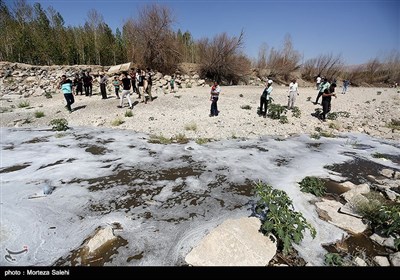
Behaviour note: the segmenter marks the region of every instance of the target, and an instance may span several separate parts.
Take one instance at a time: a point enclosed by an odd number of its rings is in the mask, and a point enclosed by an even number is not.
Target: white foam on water
[[[64,132],[64,136],[56,137],[57,133],[50,131],[22,129],[1,129],[1,232],[1,251],[4,256],[6,250],[17,251],[28,245],[28,253],[15,256],[15,262],[11,263],[0,255],[0,265],[50,265],[76,248],[98,227],[118,222],[123,227],[115,233],[128,241],[127,248],[121,247],[108,265],[179,265],[190,250],[207,233],[228,218],[236,218],[252,215],[251,206],[257,197],[241,195],[237,190],[259,180],[286,192],[292,198],[295,210],[301,212],[317,231],[317,237],[313,240],[307,231],[304,240],[296,248],[304,259],[314,265],[321,265],[326,252],[321,245],[342,238],[344,231],[318,218],[314,205],[309,202],[316,197],[301,192],[298,183],[306,176],[316,176],[340,181],[346,178],[323,167],[352,160],[351,152],[358,157],[370,160],[391,168],[399,169],[398,164],[373,158],[372,153],[400,154],[399,144],[359,134],[347,134],[340,138],[322,138],[316,141],[306,135],[280,140],[269,137],[251,140],[231,139],[199,145],[192,141],[187,144],[162,145],[149,143],[147,135],[124,130],[103,129],[78,127]],[[127,263],[129,258],[142,252],[144,258]],[[44,195],[43,190],[47,187],[53,187],[51,194]],[[359,144],[366,145],[364,149],[359,148]]]

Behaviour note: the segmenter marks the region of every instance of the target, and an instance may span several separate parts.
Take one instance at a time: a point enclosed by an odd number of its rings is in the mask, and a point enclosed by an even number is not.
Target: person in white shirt
[[[316,79],[316,89],[318,90],[320,86],[321,82],[321,78],[319,74]]]
[[[289,87],[288,94],[289,92],[288,100],[288,104],[287,108],[289,109],[293,109],[295,101],[296,101],[296,96],[299,95],[298,88],[298,84],[296,81],[296,79],[293,79],[289,85]]]

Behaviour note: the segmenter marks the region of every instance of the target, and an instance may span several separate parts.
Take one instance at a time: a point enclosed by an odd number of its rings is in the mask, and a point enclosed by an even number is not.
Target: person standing
[[[93,79],[88,70],[83,77],[83,84],[85,91],[85,95],[88,96],[92,96],[92,85]]]
[[[211,103],[210,117],[217,116],[218,116],[219,112],[218,109],[217,104],[219,97],[219,95],[221,91],[218,81],[214,81],[214,83],[212,87],[211,88],[210,95],[211,95],[210,99]]]
[[[107,93],[106,89],[107,77],[102,71],[100,74],[100,78],[99,82],[100,86],[100,90],[102,97],[102,99],[107,99]]]
[[[120,99],[118,98],[120,98],[119,94],[119,90],[121,83],[121,82],[118,78],[117,76],[114,76],[113,84],[115,91],[116,98]]]
[[[273,81],[272,80],[268,80],[265,88],[260,98],[260,105],[259,116],[264,116],[262,117],[266,118],[267,112],[268,104],[270,97],[270,95],[273,89],[272,85]]]
[[[80,94],[83,95],[83,83],[82,79],[78,73],[76,73],[74,78],[73,85],[75,87],[76,91],[76,95]]]
[[[331,97],[334,96],[335,96],[336,99],[335,89],[336,85],[335,83],[331,83],[333,84],[329,86],[331,87],[325,89],[323,94],[322,95],[322,102],[323,111],[320,117],[324,123],[326,120],[326,115],[330,112],[331,108]]]
[[[175,76],[174,74],[171,78],[170,83],[170,93],[174,93],[176,91],[174,90],[175,84]]]
[[[350,83],[348,80],[343,80],[343,87],[342,94],[345,94],[347,90]]]
[[[287,108],[289,109],[293,109],[294,105],[294,104],[296,100],[297,95],[299,95],[298,88],[298,84],[296,81],[296,79],[293,79],[289,85],[289,89],[288,94],[289,92],[288,104]]]
[[[153,100],[151,91],[152,89],[152,78],[153,74],[150,68],[147,68],[146,71],[145,79],[147,82],[146,92],[149,96],[150,103]],[[147,102],[145,98],[145,100],[145,105]]]
[[[330,85],[330,84],[327,79],[328,78],[324,78],[322,84],[320,85],[318,94],[315,103],[314,101],[314,105],[318,104],[318,101],[320,97],[321,97],[325,90],[325,89],[329,89]]]
[[[321,78],[319,74],[316,79],[316,88],[318,91],[321,83]]]
[[[72,111],[71,105],[74,103],[73,88],[73,84],[71,80],[66,78],[66,75],[62,75],[62,78],[60,82],[58,87],[60,88],[64,95],[67,105],[65,106],[69,112],[73,112]]]
[[[132,109],[133,107],[132,102],[130,98],[130,95],[131,81],[128,77],[128,73],[124,72],[123,72],[121,76],[121,80],[123,88],[121,95],[120,102],[120,106],[119,104],[118,108],[123,108],[123,102],[125,95],[129,103],[129,108]]]

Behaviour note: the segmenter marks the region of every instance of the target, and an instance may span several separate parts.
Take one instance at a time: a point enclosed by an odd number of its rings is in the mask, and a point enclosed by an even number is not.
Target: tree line
[[[245,34],[242,30],[237,36],[231,36],[225,33],[215,35],[213,38],[202,38],[195,41],[190,32],[175,31],[171,28],[174,21],[173,13],[168,7],[157,4],[149,4],[142,7],[135,18],[130,18],[124,23],[122,30],[118,29],[114,33],[104,20],[102,15],[94,9],[90,10],[83,26],[65,26],[65,22],[61,14],[50,6],[45,11],[40,3],[29,4],[26,0],[15,0],[12,6],[6,4],[4,0],[0,0],[0,60],[38,65],[99,65],[108,66],[120,64],[130,61],[141,68],[150,67],[166,74],[173,74],[182,62],[197,63],[202,77],[217,80],[226,84],[247,83],[250,75],[254,73],[264,80],[267,76],[283,83],[300,74],[301,78],[311,82],[318,75],[331,79],[340,78],[351,80],[353,85],[374,84],[389,84],[400,80],[400,56],[398,51],[393,52],[383,61],[376,58],[358,67],[350,69],[346,67],[340,55],[324,54],[301,63],[302,58],[299,52],[295,50],[289,34],[284,39],[284,43],[281,49],[269,49],[265,43],[260,47],[258,59],[250,59],[243,52],[243,48]]]

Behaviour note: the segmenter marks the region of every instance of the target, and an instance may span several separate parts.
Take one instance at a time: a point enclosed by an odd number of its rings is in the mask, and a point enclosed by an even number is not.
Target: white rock
[[[372,259],[380,266],[390,266],[389,259],[388,261],[387,257],[383,256],[376,256]]]
[[[231,219],[225,221],[200,241],[199,245],[196,247],[186,256],[185,261],[189,264],[195,266],[266,266],[276,253],[277,246],[275,242],[271,241],[271,237],[265,236],[259,232],[261,224],[260,219],[253,217],[248,217],[233,220]],[[276,241],[275,237],[272,238]]]
[[[390,255],[389,258],[392,265],[393,266],[400,266],[400,252],[396,252],[396,253]]]
[[[118,238],[114,235],[112,227],[108,226],[99,230],[87,243],[86,246],[88,249],[90,254],[92,253],[104,245],[108,242]]]

